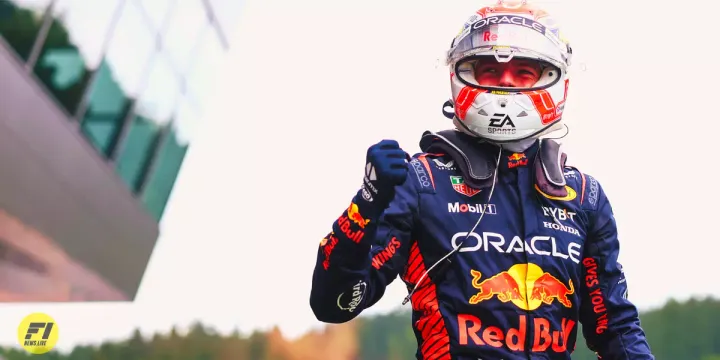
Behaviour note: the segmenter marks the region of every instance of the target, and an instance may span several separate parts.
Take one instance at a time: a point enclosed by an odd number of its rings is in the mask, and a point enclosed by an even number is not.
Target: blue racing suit
[[[617,229],[610,203],[598,181],[575,168],[562,165],[568,193],[565,197],[550,196],[535,185],[532,165],[537,155],[537,143],[523,153],[502,152],[494,189],[477,190],[468,186],[454,161],[445,155],[423,153],[413,156],[407,180],[397,188],[393,202],[382,212],[357,207],[357,196],[334,223],[331,232],[321,241],[313,277],[310,304],[318,320],[329,323],[347,322],[378,301],[389,284],[399,276],[411,292],[412,324],[418,343],[417,359],[431,360],[550,359],[569,359],[576,345],[578,322],[582,323],[587,346],[605,360],[654,360],[640,324],[636,307],[627,299],[627,285],[621,265],[617,261],[619,249]],[[478,144],[478,151],[488,151],[498,156],[498,147]],[[454,254],[442,260],[452,249],[458,249]],[[483,212],[479,225],[471,231]]]

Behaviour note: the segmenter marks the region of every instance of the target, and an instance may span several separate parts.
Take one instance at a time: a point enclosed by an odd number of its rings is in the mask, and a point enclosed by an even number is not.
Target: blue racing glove
[[[325,259],[329,259],[331,251],[334,260],[329,261],[340,262],[348,269],[359,269],[369,266],[368,260],[368,253],[375,242],[388,240],[383,237],[377,238],[378,226],[383,213],[395,197],[396,187],[405,183],[409,170],[409,165],[406,159],[411,159],[399,146],[397,141],[391,140],[384,140],[371,146],[367,152],[362,188],[354,196],[348,207],[333,224],[332,232],[324,241]],[[332,265],[322,264],[326,269]]]
[[[393,140],[383,140],[378,143],[371,146],[367,151],[365,171],[363,185],[357,195],[355,200],[361,208],[372,209],[371,212],[377,215],[387,208],[389,204],[395,196],[395,187],[403,184],[406,180],[409,168],[408,165],[409,155],[401,149],[397,141]]]

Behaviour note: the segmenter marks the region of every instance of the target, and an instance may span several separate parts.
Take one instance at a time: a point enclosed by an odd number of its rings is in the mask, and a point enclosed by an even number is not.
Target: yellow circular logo
[[[18,343],[28,352],[32,354],[45,354],[53,349],[58,341],[59,331],[57,324],[53,318],[46,314],[42,313],[34,313],[27,316],[23,319],[18,327]]]
[[[552,200],[566,201],[570,201],[575,199],[577,196],[577,194],[575,190],[569,186],[566,185],[565,188],[567,192],[567,195],[563,197],[558,197],[547,194],[541,190],[537,184],[536,183],[535,187],[538,192],[545,197]]]

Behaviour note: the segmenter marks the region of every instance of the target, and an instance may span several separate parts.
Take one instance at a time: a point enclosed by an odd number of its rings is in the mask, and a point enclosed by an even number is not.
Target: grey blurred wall
[[[70,122],[68,118],[18,62],[9,46],[0,37],[0,207],[55,241],[75,260],[95,271],[130,298],[134,298],[158,236],[158,225],[145,211],[107,163],[83,140],[77,124]]]

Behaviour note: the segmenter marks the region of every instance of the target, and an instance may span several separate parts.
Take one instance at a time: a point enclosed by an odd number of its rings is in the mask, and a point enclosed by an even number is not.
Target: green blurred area
[[[70,354],[51,353],[43,355],[32,355],[16,349],[1,349],[0,354],[7,360],[34,359],[75,360],[246,360],[407,360],[415,359],[416,341],[411,328],[410,314],[404,310],[385,315],[361,317],[346,324],[329,326],[327,330],[315,333],[295,341],[283,342],[277,330],[247,334],[234,333],[229,335],[221,335],[200,324],[193,325],[186,334],[180,334],[174,329],[168,334],[157,334],[145,339],[138,330],[129,339],[119,342],[106,342],[96,346],[78,346]],[[720,360],[720,301],[712,298],[689,300],[681,303],[671,300],[659,309],[641,313],[641,321],[657,360]],[[576,351],[572,358],[578,360],[596,360],[596,356],[586,348],[580,335]],[[332,330],[346,328],[345,332]],[[328,348],[337,352],[328,352]]]
[[[91,29],[95,36],[83,36],[82,41],[70,31],[69,19],[85,19],[94,15],[91,11],[82,12],[82,2],[57,1],[63,9],[51,8],[49,0],[32,1],[33,6],[22,1],[0,0],[0,38],[14,50],[17,57],[48,96],[67,117],[69,121],[78,121],[82,136],[97,150],[99,156],[113,165],[130,192],[142,202],[149,214],[160,222],[190,143],[191,132],[187,129],[201,117],[197,95],[208,91],[202,86],[207,80],[191,80],[202,76],[207,66],[202,59],[213,59],[217,51],[197,51],[187,55],[184,72],[178,73],[168,60],[170,50],[152,42],[161,34],[152,32],[137,22],[140,12],[136,3],[116,0],[106,0],[106,5],[96,7],[105,11],[102,17],[108,19],[93,24],[105,28]],[[201,26],[203,37],[194,40],[201,44],[217,44],[204,46],[217,50],[219,40],[207,35],[211,26],[206,20]],[[114,32],[110,32],[110,19],[116,12],[118,17]],[[193,18],[204,19],[202,15],[196,14]]]

